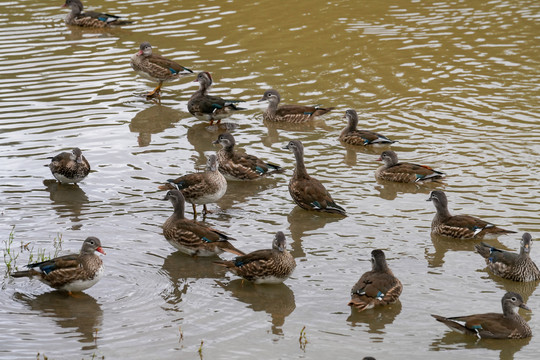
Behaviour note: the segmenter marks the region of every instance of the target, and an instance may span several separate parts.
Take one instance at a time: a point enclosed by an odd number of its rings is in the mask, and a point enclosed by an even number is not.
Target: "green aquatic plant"
[[[16,267],[16,262],[21,252],[16,251],[13,247],[15,228],[13,225],[12,228],[8,237],[8,238],[3,240],[4,247],[3,252],[3,256],[4,262],[6,266],[6,272],[5,277],[9,277],[9,275]]]

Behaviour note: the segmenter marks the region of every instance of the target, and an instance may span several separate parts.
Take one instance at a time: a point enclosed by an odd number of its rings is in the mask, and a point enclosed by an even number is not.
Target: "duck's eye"
[[[511,300],[512,302],[516,302],[517,300],[517,298],[516,297],[512,297]]]

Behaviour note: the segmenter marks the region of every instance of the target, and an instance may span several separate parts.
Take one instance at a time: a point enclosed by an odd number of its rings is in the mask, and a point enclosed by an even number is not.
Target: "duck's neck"
[[[278,106],[278,102],[276,101],[269,101],[267,109],[265,112],[269,115],[274,117],[277,111]]]
[[[293,176],[297,178],[304,177],[308,177],[308,176],[304,161],[304,155],[299,152],[294,152],[295,157],[296,161],[296,165]]]
[[[436,202],[435,205],[437,213],[436,216],[441,219],[444,219],[449,218],[452,216],[449,211],[447,206],[446,206],[443,204]]]
[[[173,216],[178,219],[182,219],[186,216],[184,216],[185,206],[184,206],[185,204],[181,202],[178,202],[174,204],[174,211]]]

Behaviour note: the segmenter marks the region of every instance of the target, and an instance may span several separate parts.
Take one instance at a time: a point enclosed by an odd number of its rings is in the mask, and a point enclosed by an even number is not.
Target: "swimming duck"
[[[345,112],[344,118],[348,120],[348,124],[341,133],[338,140],[351,145],[360,145],[364,146],[366,145],[391,144],[397,141],[391,140],[385,136],[375,132],[367,130],[357,130],[358,120],[358,116],[356,110],[350,109]]]
[[[238,255],[244,255],[244,253],[233,246],[229,241],[234,239],[220,232],[201,223],[184,218],[185,199],[181,192],[176,189],[168,191],[163,200],[170,200],[174,208],[174,213],[167,219],[163,225],[163,232],[166,239],[170,244],[183,253],[193,256],[212,256],[226,251]]]
[[[217,202],[225,193],[227,189],[227,182],[225,178],[218,169],[217,155],[213,154],[208,157],[206,168],[204,172],[188,174],[174,179],[169,179],[167,184],[159,186],[159,189],[164,190],[174,189],[176,186],[182,193],[186,202],[191,203],[193,208],[195,218],[197,214],[196,205],[203,205],[203,216],[208,213],[206,204]]]
[[[394,303],[398,300],[403,288],[402,284],[394,275],[388,266],[386,261],[384,251],[376,249],[371,252],[371,256],[372,270],[364,273],[353,287],[351,291],[351,299],[348,305],[353,306],[360,311]]]
[[[478,253],[485,258],[488,268],[496,275],[509,280],[524,282],[535,281],[540,280],[540,271],[529,255],[532,244],[532,236],[528,233],[524,233],[522,236],[520,253],[518,254],[498,249],[485,243],[478,244],[474,245]]]
[[[298,140],[291,140],[284,148],[293,152],[296,160],[296,166],[292,177],[289,183],[289,193],[296,204],[302,208],[308,210],[313,210],[323,212],[336,213],[347,216],[345,209],[335,203],[331,196],[322,183],[308,174],[304,162],[304,148],[302,143]]]
[[[232,134],[228,133],[223,133],[218,136],[217,140],[214,141],[213,144],[219,144],[223,147],[217,153],[219,165],[219,169],[226,179],[241,181],[256,180],[281,169],[280,166],[265,162],[253,155],[237,152],[234,150],[235,140]]]
[[[281,99],[277,90],[271,89],[265,92],[259,102],[268,101],[268,107],[263,115],[263,120],[275,122],[302,123],[309,121],[334,109],[334,107],[326,108],[322,108],[315,106],[293,105],[282,105],[278,107]]]
[[[384,164],[376,170],[375,177],[378,179],[389,181],[405,183],[424,182],[430,182],[442,179],[446,175],[443,173],[435,170],[428,166],[409,163],[399,162],[397,154],[391,150],[387,150],[382,152],[378,160],[383,162]]]
[[[294,258],[286,248],[286,240],[283,232],[279,231],[276,234],[272,244],[272,249],[257,250],[242,256],[237,257],[231,261],[217,261],[216,263],[226,267],[233,273],[257,284],[267,283],[272,284],[282,283],[290,276],[296,267],[296,263]]]
[[[45,261],[26,265],[31,270],[19,271],[12,274],[13,278],[28,277],[36,277],[42,282],[57,290],[72,292],[79,292],[88,289],[97,283],[103,275],[103,263],[99,256],[95,255],[95,251],[105,254],[101,246],[101,242],[98,238],[91,236],[86,239],[83,243],[80,253],[61,256]]]
[[[448,202],[445,192],[438,190],[433,190],[426,201],[432,201],[436,209],[436,214],[432,220],[431,229],[432,234],[450,237],[460,239],[480,239],[490,237],[496,237],[505,234],[515,233],[515,231],[505,230],[485,221],[475,217],[467,215],[458,215],[452,216],[448,209]]]
[[[49,167],[54,177],[61,183],[76,183],[81,181],[90,173],[90,164],[82,154],[82,151],[78,148],[74,148],[71,153],[67,152],[63,152],[53,157],[49,165]]]
[[[211,86],[213,82],[210,72],[200,72],[197,76],[195,82],[199,82],[200,86],[198,90],[193,94],[188,102],[188,111],[200,120],[210,121],[211,126],[216,119],[218,125],[223,118],[230,116],[235,111],[246,109],[238,107],[234,104],[243,101],[241,100],[226,100],[220,97],[208,95],[208,90]]]
[[[133,55],[132,55],[130,63],[132,68],[139,74],[147,79],[159,82],[157,87],[146,95],[147,99],[150,99],[156,96],[160,99],[160,92],[163,82],[169,82],[175,80],[184,75],[193,73],[193,71],[179,64],[174,61],[157,54],[153,54],[152,47],[149,42],[144,42],[140,44],[139,51]]]
[[[91,11],[83,12],[83,3],[79,0],[66,0],[65,4],[61,7],[71,9],[71,12],[66,17],[64,22],[68,25],[75,25],[83,27],[100,28],[111,26],[132,24],[132,21],[122,20],[120,16],[113,15]]]
[[[447,318],[439,315],[432,315],[437,321],[441,322],[453,330],[469,335],[473,335],[479,338],[504,339],[518,339],[532,337],[532,332],[528,324],[517,312],[518,308],[522,308],[530,311],[530,309],[524,302],[520,294],[509,292],[502,297],[502,305],[503,313],[488,313],[465,316],[459,316]]]

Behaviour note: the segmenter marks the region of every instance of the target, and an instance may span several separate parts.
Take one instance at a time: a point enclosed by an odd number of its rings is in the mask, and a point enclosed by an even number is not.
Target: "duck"
[[[286,248],[286,239],[283,232],[278,231],[275,236],[272,243],[272,249],[257,250],[236,258],[230,261],[216,261],[215,263],[225,267],[235,274],[243,278],[256,284],[276,284],[283,283],[293,272],[296,266],[295,259]]]
[[[76,25],[81,27],[100,28],[131,24],[133,21],[124,20],[119,16],[91,11],[83,12],[83,3],[79,0],[66,0],[62,8],[70,8],[71,12],[66,17],[64,22],[68,25]]]
[[[168,179],[166,184],[158,186],[160,190],[170,190],[176,188],[182,192],[186,202],[191,203],[193,208],[194,217],[197,217],[196,205],[203,205],[203,217],[209,212],[206,205],[210,203],[214,203],[221,199],[226,192],[227,188],[227,181],[218,169],[218,164],[217,155],[213,154],[208,157],[207,165],[204,172],[187,174],[175,179]]]
[[[102,247],[101,242],[97,237],[91,236],[85,239],[83,243],[79,254],[71,254],[58,257],[41,262],[25,265],[30,270],[18,271],[11,275],[15,278],[27,277],[31,278],[35,277],[42,282],[53,288],[61,291],[74,292],[80,292],[94,286],[101,278],[104,271],[103,266],[103,262],[99,256],[94,253],[96,251],[105,255],[106,254]]]
[[[464,316],[446,317],[432,314],[431,316],[451,329],[467,335],[471,335],[475,336],[479,339],[520,339],[532,337],[532,332],[528,324],[518,313],[518,308],[522,308],[530,311],[530,309],[523,300],[520,294],[513,292],[508,292],[501,298],[503,313],[487,313]]]
[[[236,143],[232,134],[226,132],[221,134],[220,134],[213,144],[219,144],[223,147],[217,153],[216,152],[219,164],[219,169],[227,180],[238,181],[248,181],[257,180],[273,173],[281,170],[280,166],[270,163],[265,162],[257,157],[256,156],[238,152],[233,149]]]
[[[403,162],[399,162],[397,154],[391,150],[387,150],[382,152],[377,161],[381,161],[385,164],[376,169],[375,176],[377,179],[395,182],[406,183],[421,183],[432,182],[440,180],[446,175],[442,172],[435,170],[428,166]]]
[[[269,89],[264,92],[263,96],[258,102],[268,101],[268,107],[263,115],[263,120],[273,122],[300,123],[304,123],[314,119],[315,117],[323,115],[334,109],[334,107],[324,108],[316,106],[292,105],[283,105],[279,106],[281,99],[279,92],[274,89]]]
[[[241,256],[246,254],[235,247],[228,241],[236,240],[202,223],[192,220],[186,219],[184,215],[185,205],[185,199],[181,192],[177,189],[173,189],[168,191],[163,200],[169,200],[172,204],[175,212],[167,219],[163,225],[163,234],[167,241],[174,247],[181,252],[193,256],[199,256],[203,257],[212,256],[223,253],[225,251]]]
[[[446,194],[440,190],[433,190],[426,201],[432,201],[436,209],[436,214],[432,220],[431,229],[432,234],[459,239],[474,239],[495,238],[501,235],[515,233],[515,231],[507,230],[498,227],[493,224],[472,216],[466,215],[451,215],[448,209],[448,202]]]
[[[83,180],[90,172],[90,165],[86,158],[82,154],[80,148],[76,147],[70,152],[62,152],[52,158],[49,167],[53,176],[61,183],[65,184],[72,183],[77,183]]]
[[[339,137],[339,140],[347,144],[359,146],[374,145],[386,145],[391,144],[397,142],[392,140],[385,136],[375,132],[367,130],[357,130],[358,121],[358,117],[357,112],[353,109],[348,109],[345,113],[344,117],[348,122],[346,127],[342,131]]]
[[[131,67],[140,75],[150,80],[158,82],[158,86],[152,91],[145,95],[148,100],[156,97],[160,100],[160,93],[163,82],[169,82],[175,80],[184,75],[192,74],[193,71],[181,65],[174,61],[160,55],[153,53],[152,47],[149,42],[144,42],[140,44],[139,51],[132,55],[130,62]]]
[[[379,249],[371,251],[371,258],[372,270],[364,273],[353,287],[351,291],[351,299],[348,305],[353,307],[360,311],[362,311],[373,308],[377,306],[382,306],[392,304],[398,300],[403,288],[402,284],[398,278],[396,278],[388,266],[384,252]]]
[[[292,140],[283,148],[290,150],[294,154],[296,161],[296,166],[288,186],[289,192],[293,200],[297,205],[306,210],[312,210],[320,212],[333,213],[340,214],[346,216],[346,210],[342,207],[336,204],[332,197],[321,182],[308,174],[304,162],[304,148],[302,142],[298,140]]]
[[[521,244],[521,248],[519,254],[498,249],[483,242],[475,245],[476,251],[484,258],[489,269],[497,276],[514,281],[523,282],[535,281],[540,280],[540,271],[536,265],[530,257],[530,252],[532,244],[532,236],[526,232],[522,235]]]
[[[213,82],[211,74],[208,72],[199,72],[195,81],[193,82],[199,82],[199,88],[191,97],[188,102],[188,111],[200,120],[209,121],[211,127],[216,119],[218,126],[222,119],[230,116],[234,111],[245,110],[245,108],[238,107],[235,104],[243,100],[226,100],[220,97],[208,95],[208,90],[211,86]]]

